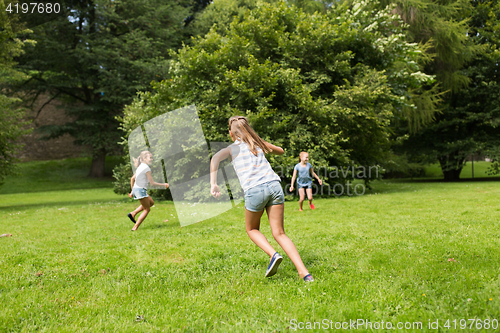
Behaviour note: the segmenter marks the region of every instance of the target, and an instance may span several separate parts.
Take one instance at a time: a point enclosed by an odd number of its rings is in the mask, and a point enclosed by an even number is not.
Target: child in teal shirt
[[[305,199],[305,193],[307,193],[308,198],[311,209],[315,209],[315,207],[312,203],[313,198],[312,189],[312,176],[317,179],[320,186],[322,185],[322,181],[315,173],[311,164],[308,162],[309,158],[309,154],[306,152],[301,152],[299,155],[299,161],[301,162],[295,165],[293,174],[292,179],[292,183],[290,188],[290,192],[292,192],[294,188],[295,179],[297,178],[297,185],[299,193],[299,211],[303,211],[303,202]]]

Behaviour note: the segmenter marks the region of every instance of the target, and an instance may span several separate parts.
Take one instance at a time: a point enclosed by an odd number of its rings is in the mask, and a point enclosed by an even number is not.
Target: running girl
[[[139,200],[141,204],[137,209],[127,215],[134,224],[134,226],[130,231],[136,231],[147,216],[150,211],[150,207],[154,205],[154,201],[152,199],[147,193],[147,188],[148,182],[153,185],[158,186],[165,186],[166,189],[170,186],[166,183],[155,183],[151,175],[151,170],[149,166],[153,160],[152,154],[148,151],[142,151],[137,159],[134,158],[134,164],[136,168],[136,172],[131,179],[131,193],[129,193],[129,197],[134,197],[135,200]],[[142,211],[143,211],[138,220],[135,220],[135,216]]]
[[[297,183],[299,194],[299,211],[303,211],[303,202],[305,199],[305,193],[306,191],[309,202],[310,208],[314,210],[315,208],[314,204],[312,204],[313,199],[312,188],[312,179],[311,175],[318,180],[319,185],[322,186],[322,181],[315,173],[311,164],[308,163],[309,159],[309,154],[306,152],[301,152],[299,155],[299,163],[295,165],[291,183],[290,192],[292,192],[294,188],[295,179],[297,178]]]
[[[234,116],[229,119],[229,133],[234,143],[213,156],[211,163],[211,193],[215,198],[221,195],[217,182],[217,170],[221,161],[231,156],[233,165],[245,194],[245,222],[247,234],[253,242],[271,257],[265,276],[269,277],[275,274],[283,258],[270,244],[260,230],[260,220],[265,208],[267,213],[273,237],[292,261],[296,268],[300,277],[306,282],[313,281],[313,278],[304,265],[294,244],[286,235],[284,229],[284,195],[280,183],[280,178],[273,170],[265,157],[265,153],[270,153],[282,156],[284,150],[261,139],[249,125],[246,117]]]

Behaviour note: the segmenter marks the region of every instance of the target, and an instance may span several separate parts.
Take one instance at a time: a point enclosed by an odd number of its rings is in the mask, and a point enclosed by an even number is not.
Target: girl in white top
[[[220,190],[217,184],[217,173],[220,162],[231,156],[233,165],[245,194],[245,221],[247,234],[253,242],[271,257],[265,276],[268,277],[276,274],[279,265],[283,258],[275,250],[259,230],[261,217],[265,209],[267,213],[273,236],[294,264],[301,278],[307,282],[314,281],[304,265],[294,244],[286,235],[284,229],[284,197],[279,178],[273,170],[265,157],[265,153],[271,153],[277,155],[282,155],[284,150],[261,139],[249,125],[245,117],[236,116],[229,119],[229,133],[234,143],[213,156],[211,163],[211,194],[216,198],[220,196]]]
[[[150,207],[154,205],[154,201],[152,199],[147,193],[147,187],[149,182],[152,185],[169,187],[168,183],[158,183],[154,181],[151,175],[151,170],[149,166],[153,160],[152,154],[148,151],[142,151],[137,159],[134,158],[134,164],[136,168],[136,172],[131,179],[131,193],[129,193],[129,197],[139,200],[141,204],[137,209],[127,215],[134,224],[134,226],[131,231],[137,230],[150,211]],[[143,211],[138,220],[135,220],[135,216],[142,211]]]

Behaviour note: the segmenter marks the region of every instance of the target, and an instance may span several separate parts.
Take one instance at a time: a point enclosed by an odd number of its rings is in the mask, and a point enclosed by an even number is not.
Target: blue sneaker
[[[277,251],[273,256],[269,265],[266,272],[265,277],[269,277],[272,276],[276,274],[279,266],[283,258]]]
[[[308,275],[304,276],[303,280],[305,281],[303,282],[313,282],[314,280],[311,274],[306,274]]]

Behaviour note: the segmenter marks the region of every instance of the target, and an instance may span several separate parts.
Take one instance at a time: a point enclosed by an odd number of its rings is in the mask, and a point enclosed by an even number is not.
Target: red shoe
[[[314,204],[311,204],[310,206],[313,211],[315,208]]]

